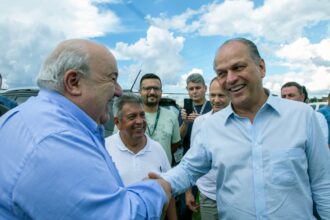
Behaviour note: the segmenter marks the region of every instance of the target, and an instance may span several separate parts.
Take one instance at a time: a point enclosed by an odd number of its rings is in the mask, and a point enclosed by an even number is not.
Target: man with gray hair
[[[0,180],[0,215],[2,219],[147,219],[156,219],[160,217],[162,210],[170,195],[169,185],[164,181],[147,181],[138,183],[125,187],[114,164],[104,147],[103,124],[109,119],[107,104],[114,96],[120,96],[122,92],[117,80],[118,72],[116,61],[113,55],[105,47],[87,40],[74,39],[65,41],[59,44],[46,60],[41,70],[37,80],[40,90],[38,96],[32,98],[10,111],[0,118]]]
[[[114,117],[114,121],[119,131],[106,139],[106,147],[114,162],[125,185],[129,186],[131,184],[138,182],[147,177],[148,172],[167,172],[171,167],[164,150],[160,144],[145,134],[147,123],[144,110],[143,109],[143,102],[141,97],[133,93],[124,93],[121,97],[115,99],[113,107]],[[167,212],[168,219],[175,220],[176,216],[175,200],[172,197]]]
[[[188,109],[182,108],[179,117],[180,131],[181,137],[183,141],[183,155],[190,149],[191,141],[190,143],[192,127],[195,119],[199,116],[204,114],[212,110],[211,102],[207,101],[205,96],[207,89],[204,79],[202,75],[198,73],[193,73],[187,77],[186,82],[186,88],[188,92],[192,106],[192,112],[187,112]],[[180,204],[181,202],[179,213],[181,219],[192,219],[192,213],[190,210],[194,205],[194,211],[199,207],[195,202],[198,191],[197,187],[195,185],[193,188],[188,190],[185,194],[180,197]]]

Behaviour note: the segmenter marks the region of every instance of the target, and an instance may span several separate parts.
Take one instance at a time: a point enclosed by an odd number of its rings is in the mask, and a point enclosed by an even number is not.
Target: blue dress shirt
[[[103,126],[99,126],[84,112],[74,104],[63,96],[55,92],[40,90],[38,97],[32,97],[26,102],[8,112],[0,118],[0,219],[125,219],[159,219],[163,206],[167,199],[163,190],[156,181],[146,181],[125,187],[111,158],[104,147]]]
[[[269,96],[266,102],[257,113],[252,124],[248,118],[241,117],[234,113],[231,105],[206,119],[194,140],[193,146],[187,153],[178,166],[163,175],[165,179],[171,183],[173,193],[180,193],[193,184],[197,178],[206,173],[211,167],[218,171],[216,175],[217,185],[217,206],[221,219],[272,219],[276,220],[281,219],[313,219],[313,200],[322,219],[330,219],[330,152],[326,144],[325,139],[321,137],[322,132],[313,109],[303,103],[291,101]]]

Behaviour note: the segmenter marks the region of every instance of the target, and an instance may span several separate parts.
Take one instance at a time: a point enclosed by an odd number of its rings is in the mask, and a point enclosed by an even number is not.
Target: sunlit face
[[[199,83],[189,82],[187,85],[187,89],[189,97],[191,98],[194,103],[200,103],[204,101],[205,97],[206,90],[207,88],[203,83]]]
[[[135,103],[127,103],[123,105],[122,112],[122,117],[120,118],[115,117],[115,122],[118,129],[119,130],[122,137],[132,139],[137,139],[144,138],[144,136],[146,128],[147,123],[146,122],[144,110],[142,105]]]
[[[304,102],[304,95],[300,93],[297,87],[295,86],[288,86],[290,87],[285,87],[281,89],[281,97],[287,99],[303,102]]]
[[[160,101],[162,95],[161,82],[157,79],[145,79],[141,82],[140,89],[140,94],[142,98],[145,105],[150,107],[158,105]]]
[[[228,93],[229,97],[234,108],[241,109],[245,109],[253,107],[260,104],[262,101],[261,94],[263,94],[262,79],[265,75],[265,65],[262,59],[256,63],[251,56],[249,51],[246,45],[237,41],[233,41],[223,46],[216,55],[214,64],[214,68],[218,76],[219,83],[221,88]]]
[[[214,80],[211,84],[209,90],[209,99],[211,103],[213,112],[216,112],[226,107],[229,103],[229,99],[225,91],[222,90],[218,81],[219,80]]]
[[[120,96],[122,92],[120,85],[117,82],[118,72],[116,62],[114,58],[104,47],[98,47],[94,48],[90,56],[90,75],[81,79],[81,82],[83,90],[83,100],[85,108],[86,113],[90,115],[98,124],[102,124],[106,123],[109,119],[108,106],[108,102],[115,96]]]

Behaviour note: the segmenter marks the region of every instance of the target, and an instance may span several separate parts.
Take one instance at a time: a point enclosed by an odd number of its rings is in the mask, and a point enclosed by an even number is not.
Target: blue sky
[[[311,96],[319,97],[328,93],[330,89],[330,0],[282,0],[250,1],[246,0],[226,1],[202,1],[146,0],[132,1],[110,0],[51,0],[47,1],[33,0],[26,1],[0,0],[0,71],[3,75],[5,88],[27,86],[35,86],[35,79],[42,63],[48,53],[62,40],[72,38],[86,38],[102,43],[110,49],[118,60],[120,85],[126,89],[130,88],[137,73],[141,68],[142,73],[153,72],[159,74],[163,82],[163,92],[185,92],[185,79],[192,72],[202,73],[207,83],[215,76],[212,67],[215,50],[226,40],[233,37],[245,37],[255,41],[266,63],[267,71],[263,84],[274,93],[279,95],[281,84],[290,81],[296,81],[306,86]],[[138,90],[136,85],[133,90]]]

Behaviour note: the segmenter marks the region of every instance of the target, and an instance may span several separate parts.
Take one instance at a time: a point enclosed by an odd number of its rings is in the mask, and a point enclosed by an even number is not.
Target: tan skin
[[[147,140],[145,136],[146,124],[145,114],[143,110],[143,106],[139,104],[133,103],[125,103],[122,108],[122,118],[114,117],[114,121],[119,131],[119,134],[123,142],[127,148],[136,154],[142,149],[143,149],[146,144]]]
[[[73,69],[67,71],[64,75],[64,88],[63,95],[72,101],[88,114],[97,124],[104,124],[109,118],[108,114],[107,103],[115,96],[120,96],[122,93],[121,87],[117,82],[118,72],[116,62],[112,54],[107,49],[100,45],[88,41],[80,40],[74,40],[79,42],[90,55],[89,65],[90,65],[90,76],[85,76],[81,73]]]
[[[287,99],[303,102],[304,102],[305,97],[303,93],[300,93],[297,87],[293,86],[287,86],[289,87],[285,87],[281,89],[281,97]]]
[[[90,70],[91,74],[87,77],[84,76],[76,70],[72,69],[65,72],[64,75],[64,88],[62,92],[63,95],[74,103],[91,117],[97,124],[104,124],[109,119],[107,107],[107,103],[115,96],[120,96],[122,93],[121,87],[117,82],[118,73],[116,61],[112,54],[104,47],[98,44],[85,40],[69,40],[61,43],[55,50],[60,51],[65,47],[71,44],[76,44],[78,48],[83,48],[84,52],[88,53],[90,58],[89,61]],[[169,201],[171,197],[171,188],[169,183],[161,179],[156,180],[163,189]]]
[[[162,94],[161,83],[158,79],[144,79],[141,83],[139,92],[143,100],[144,104],[144,108],[145,112],[154,113],[157,111]],[[180,140],[179,142],[171,144],[171,149],[172,153],[174,153],[180,145]],[[149,88],[153,88],[155,89],[148,90],[146,89]]]
[[[262,85],[262,78],[264,78],[266,72],[266,68],[263,59],[261,59],[256,62],[252,57],[246,45],[238,41],[232,41],[221,47],[216,55],[214,63],[214,68],[218,76],[218,80],[221,88],[226,92],[231,100],[231,103],[235,112],[242,117],[248,117],[252,123],[257,112],[267,100],[267,96]]]
[[[146,127],[147,121],[146,123],[145,113],[142,105],[135,103],[125,103],[122,108],[122,118],[114,117],[114,121],[119,131],[119,134],[123,142],[127,148],[136,154],[145,147],[147,140],[145,134]],[[171,198],[170,202],[167,209],[166,213],[169,219],[176,219],[176,211],[175,202],[174,198]]]
[[[209,97],[211,104],[213,113],[217,112],[224,108],[228,105],[230,100],[229,99],[225,91],[221,88],[219,83],[218,80],[213,80],[209,88]],[[186,204],[189,209],[194,212],[197,212],[200,206],[199,205],[196,201],[192,193],[191,189],[188,189],[185,194],[185,198]]]
[[[238,41],[232,41],[222,46],[217,53],[214,62],[214,69],[217,74],[220,88],[226,92],[231,100],[231,104],[235,112],[242,117],[248,117],[251,123],[252,123],[258,111],[267,100],[267,95],[264,90],[262,84],[262,79],[265,75],[266,69],[264,61],[261,59],[256,62],[252,57],[246,45]],[[162,178],[154,173],[149,173],[149,178],[154,179]]]

